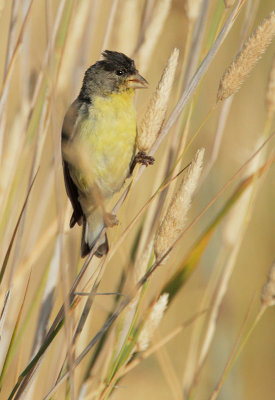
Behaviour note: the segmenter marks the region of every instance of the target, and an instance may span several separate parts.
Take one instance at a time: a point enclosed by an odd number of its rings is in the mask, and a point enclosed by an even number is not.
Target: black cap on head
[[[122,73],[133,74],[137,72],[134,61],[128,57],[124,54],[119,52],[107,50],[105,50],[102,54],[104,58],[103,60],[97,62],[97,64],[104,68],[104,70],[109,71],[122,71]]]
[[[130,87],[136,88],[141,86],[134,86],[129,84],[126,84],[128,77],[138,74],[134,61],[122,53],[114,51],[106,50],[102,53],[103,57],[103,60],[98,61],[86,70],[84,77],[83,84],[79,96],[79,98],[82,102],[91,103],[94,95],[104,96],[108,93],[120,90],[122,88],[126,90]],[[138,76],[136,80],[141,79],[146,82],[143,77]]]

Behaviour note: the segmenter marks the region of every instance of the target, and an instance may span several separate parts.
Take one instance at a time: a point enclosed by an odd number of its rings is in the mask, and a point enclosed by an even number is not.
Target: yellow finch
[[[136,112],[133,101],[135,89],[146,87],[148,83],[137,71],[134,61],[122,53],[106,50],[103,54],[103,59],[97,62],[86,71],[80,93],[76,100],[72,103],[65,116],[62,129],[62,145],[63,167],[66,190],[73,207],[73,212],[70,222],[70,228],[76,224],[83,225],[82,233],[81,256],[85,256],[93,249],[105,227],[117,224],[116,216],[105,211],[105,201],[111,198],[114,193],[120,190],[125,180],[132,171],[137,161],[146,165],[154,163],[152,158],[140,152],[135,156],[136,144]],[[108,243],[106,233],[98,244],[95,254],[100,257],[108,252]]]

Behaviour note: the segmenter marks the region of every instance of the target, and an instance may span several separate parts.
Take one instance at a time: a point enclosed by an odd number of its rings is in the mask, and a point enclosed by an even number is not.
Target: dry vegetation
[[[275,26],[272,0],[201,1],[159,0],[24,0],[1,0],[0,5],[1,30],[0,161],[0,235],[1,239],[0,306],[0,399],[7,399],[208,399],[271,399],[275,392],[274,303],[275,294],[274,273],[274,149],[275,79],[274,43]],[[68,230],[71,207],[65,194],[61,165],[60,132],[65,111],[77,95],[85,69],[97,60],[104,49],[123,51],[135,59],[141,73],[150,83],[150,89],[137,95],[140,132],[137,141],[139,148],[156,157],[154,167],[139,167],[109,207],[117,210],[120,226],[108,230],[111,251],[101,260],[90,254],[84,262],[80,257],[80,229]]]

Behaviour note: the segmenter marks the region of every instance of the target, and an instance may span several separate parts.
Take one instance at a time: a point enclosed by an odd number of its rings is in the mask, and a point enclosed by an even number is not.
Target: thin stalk
[[[253,301],[251,301],[251,303],[242,325],[239,333],[227,362],[221,377],[214,391],[210,397],[209,400],[216,400],[221,388],[228,373],[231,367],[236,355],[235,353],[241,337],[242,335],[252,307]],[[247,339],[259,321],[265,310],[261,309],[254,321],[254,322],[251,327],[246,336]],[[244,345],[246,341],[245,339],[242,343]]]

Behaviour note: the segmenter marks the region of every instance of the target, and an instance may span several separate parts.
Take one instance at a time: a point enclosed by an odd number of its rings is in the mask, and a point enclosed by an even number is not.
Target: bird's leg
[[[103,215],[104,223],[106,227],[112,227],[118,225],[119,222],[115,215],[111,213],[104,211]]]
[[[118,225],[119,222],[114,214],[107,212],[104,205],[105,201],[104,197],[101,191],[98,186],[95,183],[92,188],[92,193],[95,205],[95,207],[99,207],[101,209],[104,222],[105,226],[108,227],[112,227],[116,225]]]
[[[131,175],[136,165],[139,163],[146,166],[154,164],[155,159],[151,156],[145,155],[147,154],[143,151],[139,151],[135,156],[132,163],[130,167],[130,173]]]

